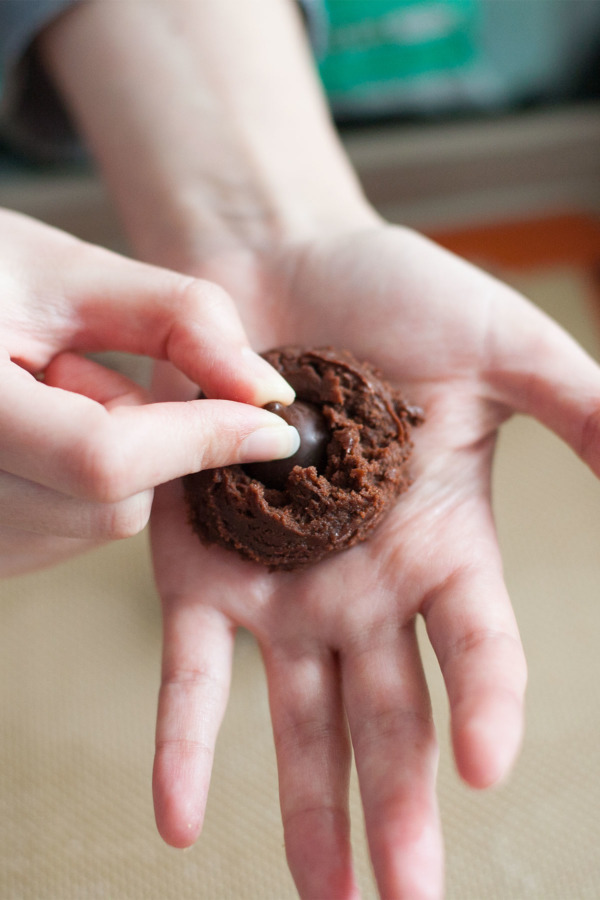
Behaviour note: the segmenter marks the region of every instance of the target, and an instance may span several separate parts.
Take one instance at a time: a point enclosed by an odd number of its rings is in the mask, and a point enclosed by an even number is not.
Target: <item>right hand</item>
[[[97,543],[134,534],[144,527],[150,512],[154,486],[201,468],[290,455],[297,435],[277,416],[258,408],[269,401],[291,402],[294,392],[276,372],[251,350],[231,300],[224,290],[209,283],[122,258],[18,214],[0,210],[0,366],[2,386],[0,401],[0,576],[43,566]],[[182,403],[150,403],[144,390],[127,378],[81,355],[87,351],[118,350],[168,360],[197,384],[209,399]]]

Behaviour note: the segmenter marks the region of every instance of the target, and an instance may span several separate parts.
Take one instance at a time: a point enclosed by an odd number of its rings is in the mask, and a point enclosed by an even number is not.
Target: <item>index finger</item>
[[[208,395],[259,405],[278,400],[286,404],[293,402],[294,391],[278,373],[251,349],[231,296],[218,285],[132,260],[76,239],[53,228],[17,214],[10,214],[10,231],[4,248],[17,272],[3,323],[3,347],[31,371],[42,371],[56,353],[69,349],[80,352],[115,350],[170,360]],[[11,311],[10,299],[16,299],[17,314]]]

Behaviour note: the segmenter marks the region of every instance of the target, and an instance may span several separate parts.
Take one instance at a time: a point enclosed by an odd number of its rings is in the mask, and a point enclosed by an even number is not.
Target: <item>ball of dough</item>
[[[287,345],[262,354],[296,390],[297,402],[308,409],[308,425],[303,425],[314,445],[300,460],[274,467],[269,463],[228,466],[185,476],[184,487],[191,525],[201,539],[234,550],[243,557],[274,569],[290,570],[303,567],[366,539],[391,504],[411,484],[407,466],[412,449],[410,429],[422,421],[421,411],[406,404],[397,390],[391,387],[371,364],[358,362],[349,351],[329,348],[309,349]]]

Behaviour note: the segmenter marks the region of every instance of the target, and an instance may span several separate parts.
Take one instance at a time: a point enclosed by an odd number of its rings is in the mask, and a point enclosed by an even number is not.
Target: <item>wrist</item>
[[[260,253],[284,241],[297,241],[338,229],[364,226],[375,218],[364,197],[331,122],[294,3],[280,0],[259,0],[247,5],[235,0],[195,4],[181,0],[153,0],[147,3],[108,4],[101,0],[89,0],[63,15],[40,39],[41,54],[63,94],[107,182],[134,251],[142,258],[184,269],[221,249],[244,248]]]
[[[162,181],[167,173],[161,172],[155,184],[155,197],[146,199],[148,216],[127,216],[125,208],[131,203],[130,197],[124,196],[121,208],[129,224],[128,233],[136,254],[141,258],[184,270],[206,258],[224,252],[243,250],[261,256],[284,244],[297,243],[347,230],[365,228],[380,219],[364,197],[352,173],[339,177],[344,162],[328,171],[321,161],[319,166],[287,157],[288,171],[270,165],[268,152],[258,159],[240,148],[239,158],[217,179],[187,170],[185,177]],[[230,180],[228,172],[236,173]]]

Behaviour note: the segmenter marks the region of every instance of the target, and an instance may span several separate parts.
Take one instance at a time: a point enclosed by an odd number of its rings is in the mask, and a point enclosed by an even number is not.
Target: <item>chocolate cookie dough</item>
[[[288,381],[296,391],[297,401],[287,408],[275,403],[268,407],[298,428],[302,444],[297,454],[289,460],[216,468],[185,477],[184,484],[191,525],[202,540],[235,550],[243,557],[277,569],[290,570],[304,566],[365,539],[394,499],[411,484],[406,465],[411,452],[410,427],[422,421],[422,412],[405,404],[399,393],[383,380],[380,373],[370,364],[358,362],[348,351],[329,348],[307,349],[290,346],[269,351],[263,355]]]

